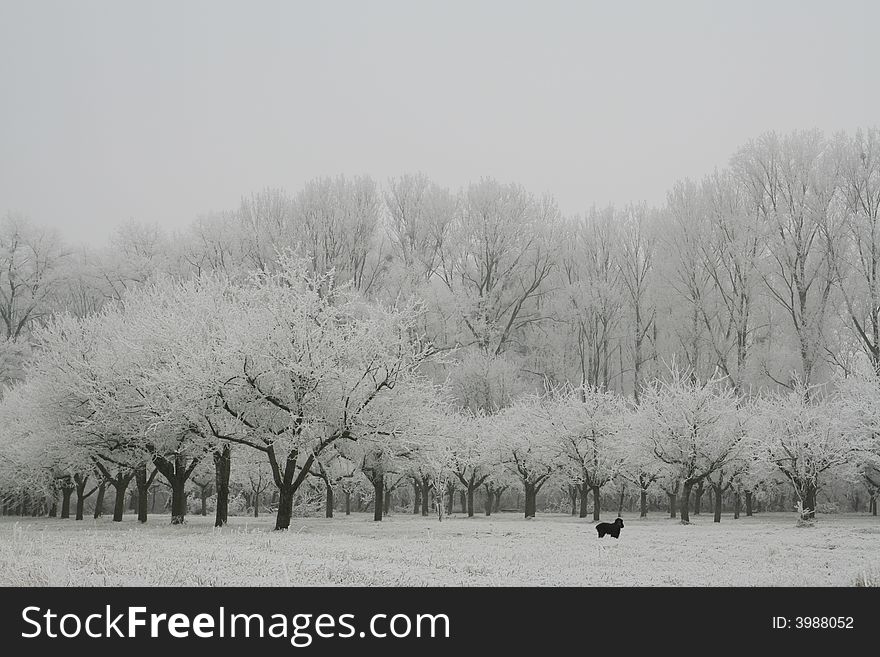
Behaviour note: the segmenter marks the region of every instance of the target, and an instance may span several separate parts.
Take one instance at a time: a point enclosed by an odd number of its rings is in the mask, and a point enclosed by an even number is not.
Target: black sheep
[[[619,538],[620,532],[624,525],[622,518],[619,517],[612,523],[603,522],[596,525],[596,528],[599,538],[603,538],[608,533],[616,539]]]

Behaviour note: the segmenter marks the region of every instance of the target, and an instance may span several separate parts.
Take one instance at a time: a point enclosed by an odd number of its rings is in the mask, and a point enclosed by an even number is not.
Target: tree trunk
[[[734,491],[734,519],[739,519],[740,515],[741,505],[741,496],[739,491]]]
[[[104,512],[103,508],[104,506],[104,501],[106,490],[106,482],[102,481],[98,488],[93,517],[95,519],[102,517]]]
[[[74,488],[66,486],[62,488],[62,494],[61,517],[63,519],[69,519],[70,513],[70,501]]]
[[[421,504],[421,515],[427,517],[430,512],[430,499],[429,495],[430,491],[430,484],[429,477],[423,477],[421,484],[422,493]]]
[[[275,530],[288,530],[290,523],[292,514],[294,491],[292,487],[279,489],[278,509],[276,516],[276,523]]]
[[[571,505],[571,516],[574,517],[577,515],[578,510],[577,506],[578,496],[578,487],[575,485],[569,485],[569,493]]]
[[[745,491],[745,498],[746,516],[749,517],[753,515],[753,510],[752,506],[753,500],[753,495],[752,491]]]
[[[420,486],[418,482],[414,480],[413,485],[413,515],[416,515],[420,513]]]
[[[325,482],[326,490],[325,517],[328,518],[333,518],[334,504],[334,494],[332,486],[329,483]]]
[[[125,503],[125,498],[128,482],[129,480],[124,480],[124,483],[118,479],[115,488],[116,495],[115,500],[113,522],[121,522],[123,518]]]
[[[77,499],[75,511],[75,519],[79,521],[83,520],[84,514],[85,488],[88,481],[88,476],[81,476],[77,475],[75,478]]]
[[[669,508],[670,518],[677,518],[677,511],[676,506],[677,502],[675,493],[667,493],[669,504]]]
[[[260,493],[254,490],[253,499],[254,518],[258,518],[259,516]]]
[[[474,488],[469,485],[467,493],[467,517],[474,517]]]
[[[385,488],[383,495],[383,502],[382,507],[383,511],[383,515],[387,516],[390,510],[391,496],[391,491]]]
[[[592,486],[593,506],[593,521],[596,522],[600,520],[600,508],[601,504],[600,495],[600,486]]]
[[[171,524],[184,524],[187,508],[187,493],[185,489],[185,484],[198,461],[197,459],[189,460],[185,455],[175,454],[172,459],[154,453],[152,458],[154,466],[170,484],[172,493],[171,507],[172,513]]]
[[[346,516],[350,515],[351,511],[351,492],[347,490],[345,492],[345,514]]]
[[[171,481],[172,498],[171,509],[172,519],[171,524],[182,524],[185,522],[186,508],[186,501],[185,480],[175,475]]]
[[[689,524],[690,501],[690,497],[693,486],[693,482],[689,480],[685,480],[682,485],[681,500],[679,507],[681,518],[681,524]]]
[[[701,515],[701,506],[702,498],[704,490],[704,480],[702,480],[693,488],[694,496],[694,515]]]
[[[147,468],[146,465],[135,470],[134,480],[137,487],[137,502],[138,522],[142,524],[147,521],[147,506],[149,503],[149,495],[148,490],[150,483],[147,479]]]
[[[647,517],[647,493],[645,490],[641,490],[640,495],[640,517]]]
[[[717,523],[721,523],[722,505],[722,490],[720,486],[713,486],[714,492],[714,515],[713,522]]]
[[[804,488],[804,498],[802,518],[806,520],[815,518],[816,506],[816,501],[817,491],[815,486],[811,484],[807,484]]]
[[[586,518],[588,513],[588,498],[590,487],[587,483],[582,483],[580,490],[580,501],[579,518]]]
[[[374,475],[373,483],[374,485],[374,521],[381,521],[383,515],[384,475],[382,474]]]
[[[466,491],[464,489],[460,491],[459,499],[460,499],[461,510],[462,514],[466,513],[467,509]]]
[[[871,494],[870,498],[869,509],[872,516],[877,516],[877,503],[876,494]]]
[[[447,506],[446,515],[451,516],[453,512],[454,496],[454,492],[455,488],[454,484],[447,484],[446,490],[447,494]]]
[[[148,519],[148,508],[149,498],[147,488],[142,489],[138,488],[137,495],[137,518],[140,523],[146,523]]]
[[[537,492],[534,484],[525,484],[525,518],[534,518],[536,514],[536,498]]]
[[[146,464],[141,464],[135,471],[135,477],[137,496],[136,506],[138,522],[142,523],[146,523],[148,518],[148,489],[150,482],[147,477]]]
[[[224,525],[228,522],[229,483],[231,466],[231,449],[228,445],[224,445],[220,450],[214,450],[213,457],[215,468],[215,486],[216,494],[215,527],[220,527]]]

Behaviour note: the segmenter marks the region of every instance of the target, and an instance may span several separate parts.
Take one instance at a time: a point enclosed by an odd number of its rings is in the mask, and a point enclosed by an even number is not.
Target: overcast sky
[[[132,218],[172,228],[187,224],[199,213],[236,207],[242,194],[267,186],[281,186],[292,192],[316,175],[368,173],[381,182],[404,172],[423,171],[441,184],[456,187],[487,175],[556,196],[564,213],[581,212],[594,203],[662,202],[667,189],[680,177],[700,177],[725,163],[738,146],[765,131],[818,127],[830,132],[880,124],[880,1],[637,2],[459,1],[166,2],[0,0],[0,213],[14,211],[59,228],[68,239],[100,242],[122,221]]]

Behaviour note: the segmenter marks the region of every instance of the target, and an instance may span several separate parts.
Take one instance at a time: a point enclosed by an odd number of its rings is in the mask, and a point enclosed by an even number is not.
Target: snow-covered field
[[[697,516],[689,527],[656,514],[644,520],[627,516],[620,540],[597,538],[592,522],[559,515],[540,515],[530,522],[512,514],[473,518],[451,517],[442,521],[397,514],[375,524],[367,513],[331,519],[294,518],[289,532],[271,532],[272,518],[232,518],[229,527],[215,531],[208,518],[190,517],[185,527],[170,527],[166,517],[153,516],[145,527],[128,518],[123,522],[3,518],[0,522],[0,585],[210,585],[300,585],[633,586],[767,585],[772,586],[850,586],[858,584],[880,584],[880,519],[864,515],[821,516],[815,528],[796,528],[794,514],[767,514],[734,520],[726,514],[721,524],[711,523],[711,516]]]

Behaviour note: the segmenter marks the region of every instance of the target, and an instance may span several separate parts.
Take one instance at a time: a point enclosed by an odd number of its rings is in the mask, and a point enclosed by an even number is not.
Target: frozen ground
[[[719,525],[703,514],[689,527],[656,514],[644,520],[627,516],[620,540],[597,538],[592,522],[559,515],[541,515],[531,522],[512,514],[473,518],[453,517],[442,521],[397,514],[375,524],[367,513],[331,519],[294,518],[289,532],[271,532],[273,518],[235,518],[223,530],[214,530],[208,518],[190,517],[185,527],[170,527],[167,516],[152,516],[144,527],[128,516],[124,522],[2,518],[0,522],[0,585],[297,585],[634,586],[768,585],[773,586],[850,586],[864,582],[880,584],[880,519],[864,515],[821,516],[815,528],[796,528],[794,514],[767,514],[734,520],[727,514]]]

